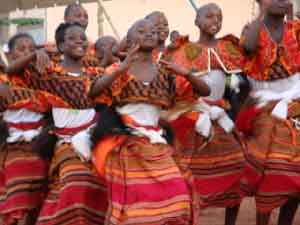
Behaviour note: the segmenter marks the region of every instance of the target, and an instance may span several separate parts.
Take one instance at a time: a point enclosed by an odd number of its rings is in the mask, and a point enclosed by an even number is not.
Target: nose
[[[28,55],[32,53],[34,50],[28,49],[24,50],[23,53],[24,55]]]
[[[216,23],[220,22],[219,21],[218,17],[216,16],[213,17],[213,22]]]
[[[145,36],[148,37],[152,37],[153,35],[154,34],[150,31],[146,33]]]
[[[82,23],[87,24],[88,19],[84,16],[80,16],[82,17],[79,17],[79,19]]]
[[[82,38],[76,38],[75,41],[76,44],[83,44],[83,42]]]

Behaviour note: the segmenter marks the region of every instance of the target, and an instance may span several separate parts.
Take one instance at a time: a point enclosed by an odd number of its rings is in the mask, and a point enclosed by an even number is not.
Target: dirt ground
[[[237,224],[235,225],[255,225],[255,205],[254,200],[249,198],[250,199],[245,199],[242,204],[238,218]],[[225,211],[224,209],[209,209],[204,211],[203,212],[201,218],[201,223],[198,225],[224,225],[224,221]],[[272,213],[272,216],[270,225],[276,225],[276,224],[278,213],[277,209],[276,211]],[[296,217],[294,222],[293,225],[299,225],[300,223],[300,209],[298,209]]]

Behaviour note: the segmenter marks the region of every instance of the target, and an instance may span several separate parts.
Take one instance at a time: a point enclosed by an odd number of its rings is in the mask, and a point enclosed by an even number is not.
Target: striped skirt
[[[191,224],[191,200],[187,185],[183,177],[171,156],[173,149],[167,145],[161,144],[151,144],[147,139],[131,136],[121,145],[113,149],[107,158],[105,168],[105,174],[109,191],[110,203],[107,219],[107,225],[186,225]]]
[[[97,176],[91,169],[89,164],[81,161],[70,144],[63,144],[55,149],[55,153],[51,164],[49,177],[50,181],[49,191],[40,213],[37,224],[40,225],[73,225],[77,224],[90,225],[99,225],[104,224],[105,215],[107,208],[107,195],[105,186]]]
[[[0,153],[0,213],[4,218],[4,224],[10,224],[13,220],[18,220],[24,217],[24,214],[31,210],[38,210],[42,203],[46,195],[47,187],[48,164],[32,151],[31,144],[23,142],[25,143],[8,144],[3,147]]]
[[[175,132],[176,139],[175,144],[175,152],[174,157],[181,170],[185,173],[191,174],[189,179],[191,183],[190,185],[194,193],[194,196],[198,196],[199,200],[200,208],[213,207],[232,207],[241,203],[241,188],[240,180],[243,174],[244,161],[243,148],[232,133],[227,133],[218,125],[213,122],[213,136],[208,140],[196,133],[195,128],[195,120],[188,117],[182,116],[171,123],[171,124]]]
[[[271,116],[271,112],[273,108],[274,104],[270,104],[264,108],[262,112],[256,117],[253,123],[253,134],[246,139],[247,150],[246,153],[246,164],[244,176],[242,180],[242,189],[244,194],[255,196],[258,210],[262,212],[268,212],[285,204],[290,197],[300,197],[300,130],[293,126],[291,119],[296,118],[300,119],[300,102],[294,102],[289,105],[288,120],[282,120]]]

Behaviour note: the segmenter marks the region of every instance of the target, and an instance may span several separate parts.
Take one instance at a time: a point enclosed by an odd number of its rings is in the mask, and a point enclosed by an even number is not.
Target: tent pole
[[[98,0],[98,4],[99,8],[98,10],[103,12],[104,15],[111,27],[114,34],[118,40],[119,41],[121,40],[120,36],[110,17],[104,6],[103,1],[104,0]]]
[[[103,15],[103,6],[102,8],[99,2],[98,3],[97,15],[98,25],[98,36],[100,37],[104,35],[103,22],[104,22]]]

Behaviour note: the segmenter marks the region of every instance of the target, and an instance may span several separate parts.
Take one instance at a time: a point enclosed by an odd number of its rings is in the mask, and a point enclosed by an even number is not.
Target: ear
[[[198,27],[199,26],[198,22],[198,18],[196,17],[194,21],[194,24]]]
[[[64,51],[64,46],[65,48],[64,42],[61,42],[57,47],[59,51],[59,52],[63,53]]]
[[[64,16],[64,22],[67,23],[69,22],[69,16]]]

